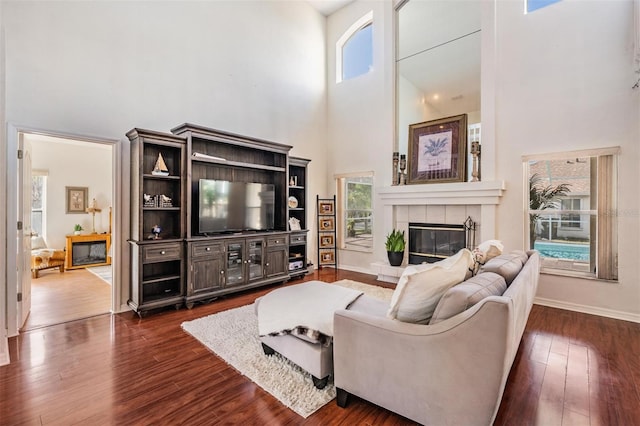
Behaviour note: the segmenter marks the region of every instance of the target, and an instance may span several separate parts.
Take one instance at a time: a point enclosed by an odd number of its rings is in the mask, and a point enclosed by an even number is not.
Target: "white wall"
[[[375,171],[374,186],[387,185],[391,182],[394,130],[392,118],[394,109],[393,88],[395,84],[393,62],[389,60],[392,54],[393,15],[391,3],[378,1],[356,1],[328,17],[327,22],[327,67],[329,71],[328,80],[328,125],[327,146],[329,150],[330,160],[326,171],[327,195],[333,195],[335,191],[334,175],[354,172]],[[335,70],[336,42],[353,23],[370,11],[373,11],[373,70],[367,74],[335,84],[335,75],[330,74]],[[368,270],[370,264],[375,258],[375,254],[341,250],[338,256],[339,266],[353,269]],[[379,256],[386,256],[384,249],[384,226],[379,219],[374,225],[374,246]],[[382,218],[382,206],[374,206],[374,218]]]
[[[97,205],[102,211],[95,214],[95,229],[97,233],[104,233],[109,231],[109,207],[113,206],[112,197],[112,146],[94,143],[65,141],[34,135],[25,135],[25,140],[31,142],[32,152],[32,169],[47,171],[46,214],[45,239],[50,247],[61,248],[65,247],[66,241],[66,235],[72,234],[76,223],[80,224],[83,228],[83,233],[90,233],[92,229],[92,215],[87,213],[77,214],[66,213],[66,187],[88,187],[88,200],[96,199]]]
[[[632,29],[632,0],[582,2],[574,0],[566,0],[524,16],[521,2],[486,2],[483,8],[482,116],[483,120],[483,176],[491,180],[505,180],[507,189],[498,213],[496,237],[503,240],[507,248],[523,248],[525,235],[522,166],[521,155],[569,150],[616,146],[622,147],[619,169],[619,283],[615,284],[591,280],[543,275],[538,294],[546,303],[640,321],[640,268],[637,245],[640,235],[639,187],[640,91],[630,89],[637,77],[633,72]],[[329,85],[329,143],[337,148],[331,150],[329,174],[373,168],[377,173],[376,186],[389,185],[392,136],[382,133],[371,135],[369,130],[385,128],[394,119],[383,93],[386,86],[393,85],[393,76],[391,72],[381,75],[372,74],[343,87]],[[371,3],[358,1],[331,16],[328,21],[328,46],[330,63],[332,44],[343,29],[360,16]],[[382,241],[378,232],[375,253],[370,256],[341,254],[342,266],[352,269],[366,267],[367,262],[380,259]],[[375,53],[385,55],[384,63],[393,64],[392,50],[382,40],[374,39]],[[378,5],[380,11],[390,16],[382,18],[385,23],[393,20],[393,10]],[[394,33],[385,27],[385,37],[392,39]],[[383,121],[372,126],[366,119]],[[382,218],[382,210],[376,209],[375,215]],[[349,148],[337,147],[350,141]]]
[[[6,122],[57,133],[121,140],[124,169],[129,168],[126,132],[134,127],[166,131],[184,121],[292,145],[291,154],[312,159],[309,169],[309,195],[326,192],[326,80],[325,41],[326,19],[305,2],[276,1],[140,2],[13,1],[2,2],[4,10],[2,23],[6,29]],[[126,280],[121,288],[124,302],[129,292]],[[126,252],[128,235],[121,235],[122,250]]]
[[[6,68],[5,55],[5,34],[3,22],[4,12],[4,3],[0,1],[0,124],[0,164],[6,164],[6,148],[5,103],[5,94],[6,90],[5,73]],[[0,366],[9,363],[9,358],[7,332],[7,327],[6,292],[0,285]],[[6,259],[6,209],[0,209],[0,240],[3,244],[0,244],[0,280],[7,282],[6,275],[7,266]],[[6,199],[6,176],[3,175],[0,179],[0,198]]]
[[[506,180],[508,184],[503,203],[499,210],[500,237],[510,248],[524,245],[523,216],[514,212],[522,212],[523,200],[521,155],[529,154],[615,146],[622,147],[619,165],[619,284],[614,284],[546,275],[542,277],[538,297],[608,310],[640,315],[640,266],[638,262],[638,243],[640,233],[638,185],[640,181],[638,144],[640,140],[640,91],[630,89],[634,81],[632,47],[633,1],[576,1],[566,0],[524,16],[518,2],[497,2],[497,108],[497,176]]]

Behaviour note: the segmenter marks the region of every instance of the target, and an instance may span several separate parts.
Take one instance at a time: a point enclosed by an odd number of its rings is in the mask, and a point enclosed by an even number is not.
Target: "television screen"
[[[199,179],[199,234],[243,231],[250,230],[269,230],[274,228],[274,218],[275,192],[273,184],[248,183],[244,182],[232,182],[221,180]]]

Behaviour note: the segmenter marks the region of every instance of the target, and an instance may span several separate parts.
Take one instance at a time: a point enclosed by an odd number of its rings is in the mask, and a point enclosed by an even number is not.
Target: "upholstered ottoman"
[[[266,355],[271,355],[276,351],[312,375],[314,385],[319,389],[325,387],[333,370],[333,315],[336,310],[346,308],[361,299],[362,292],[319,281],[310,281],[301,284],[279,288],[256,300],[255,311],[258,318],[260,339]]]

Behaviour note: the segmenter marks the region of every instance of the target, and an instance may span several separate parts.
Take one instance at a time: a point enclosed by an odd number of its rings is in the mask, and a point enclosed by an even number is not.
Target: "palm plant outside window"
[[[525,157],[526,177],[529,189],[527,214],[529,247],[541,252],[543,271],[613,280],[617,280],[617,229],[615,188],[616,148],[579,151]]]

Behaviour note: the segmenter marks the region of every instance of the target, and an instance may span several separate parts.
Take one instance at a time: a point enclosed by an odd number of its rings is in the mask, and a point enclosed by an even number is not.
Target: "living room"
[[[179,123],[188,122],[292,145],[291,154],[310,159],[308,194],[327,196],[335,194],[335,175],[374,170],[376,186],[385,187],[392,183],[391,164],[395,135],[394,2],[355,1],[326,17],[304,2],[97,2],[1,2],[2,30],[2,123],[9,123],[9,133],[2,132],[2,142],[10,142],[11,129],[36,129],[50,133],[104,138],[118,141],[117,187],[114,208],[115,280],[119,288],[115,303],[124,312],[129,295],[128,225],[129,181],[129,145],[124,133],[135,127],[167,131]],[[525,249],[522,156],[527,155],[618,146],[622,149],[618,160],[618,281],[613,282],[542,274],[537,296],[548,305],[636,322],[640,319],[640,286],[636,244],[640,234],[638,192],[638,90],[634,86],[633,1],[605,2],[580,2],[564,0],[531,14],[523,14],[523,2],[484,2],[482,48],[482,180],[505,182],[506,190],[496,211],[495,234],[508,248]],[[350,81],[335,84],[335,43],[350,25],[368,12],[373,11],[374,65],[370,73]],[[384,207],[375,205],[374,252],[339,252],[339,268],[371,274],[370,263],[385,259],[384,236],[395,224],[383,221]],[[10,268],[4,243],[1,269],[11,287]],[[17,323],[1,327],[16,336]],[[8,228],[2,231],[3,242],[13,238]],[[10,312],[2,292],[2,313]],[[315,247],[315,231],[311,230],[309,246]],[[9,165],[10,154],[3,152],[3,163]],[[8,205],[1,219],[6,223]]]

